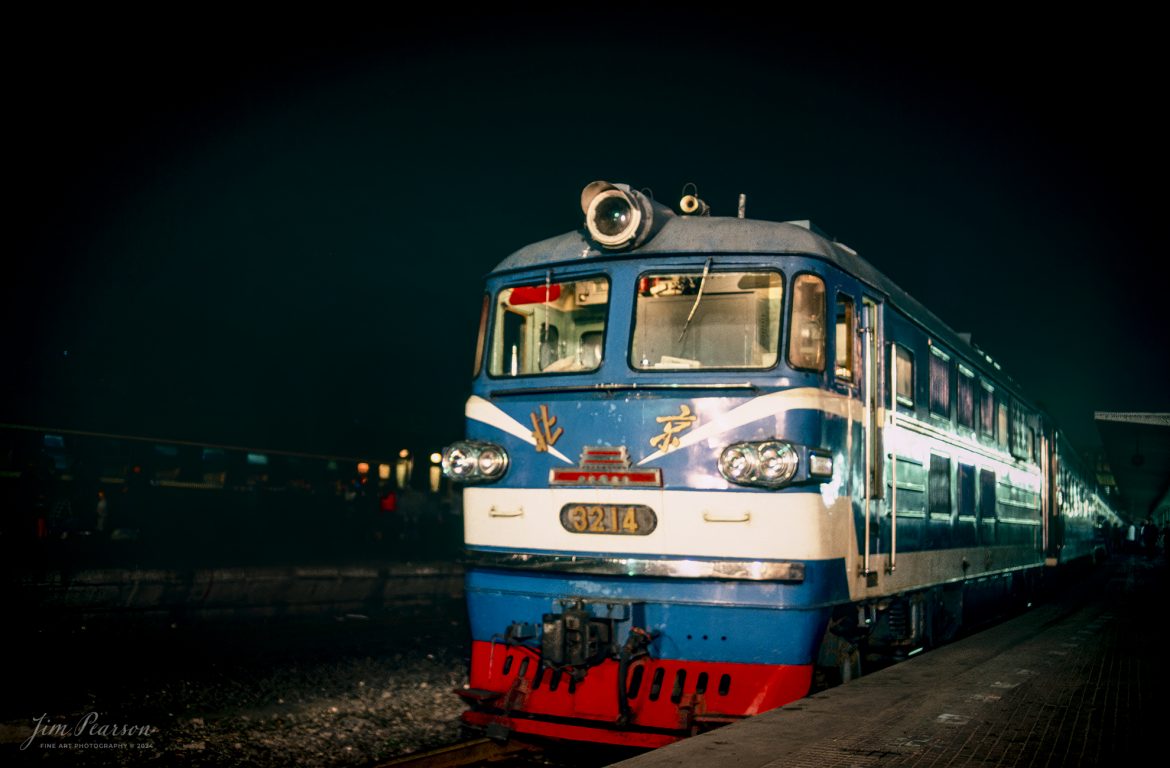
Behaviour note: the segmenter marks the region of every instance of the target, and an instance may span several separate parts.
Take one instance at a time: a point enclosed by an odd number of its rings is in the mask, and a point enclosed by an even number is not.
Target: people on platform
[[[104,536],[107,530],[109,519],[109,511],[108,502],[104,490],[97,490],[97,500],[95,508],[95,530],[99,536]]]
[[[1147,519],[1143,524],[1141,535],[1141,541],[1145,554],[1149,557],[1155,557],[1157,553],[1157,545],[1159,533],[1157,526],[1151,520]]]

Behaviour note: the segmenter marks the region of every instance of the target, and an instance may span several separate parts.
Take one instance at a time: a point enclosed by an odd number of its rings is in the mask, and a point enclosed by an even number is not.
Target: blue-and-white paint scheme
[[[835,649],[865,644],[899,653],[944,639],[962,618],[964,602],[991,603],[1017,593],[1047,566],[1095,554],[1100,523],[1116,519],[1051,422],[993,362],[847,247],[823,237],[806,224],[677,215],[621,185],[594,184],[582,194],[587,228],[526,247],[504,260],[488,277],[474,388],[466,404],[467,440],[444,451],[447,475],[464,483],[465,544],[472,564],[466,584],[474,641],[505,637],[536,648],[542,636],[525,632],[573,602],[617,633],[585,667],[612,660],[632,627],[648,631],[651,659],[796,666],[833,663]],[[684,197],[683,210],[707,208]]]

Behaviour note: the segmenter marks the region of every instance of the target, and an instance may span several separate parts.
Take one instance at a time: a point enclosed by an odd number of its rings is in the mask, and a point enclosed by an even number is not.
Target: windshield
[[[609,281],[602,276],[573,282],[543,282],[505,288],[497,296],[493,326],[489,372],[493,376],[513,376],[590,371],[600,367],[609,293]]]
[[[779,272],[711,272],[705,278],[698,274],[676,274],[646,275],[639,279],[634,332],[631,349],[631,364],[638,369],[687,369],[720,368],[763,369],[774,366],[777,358],[783,282]]]

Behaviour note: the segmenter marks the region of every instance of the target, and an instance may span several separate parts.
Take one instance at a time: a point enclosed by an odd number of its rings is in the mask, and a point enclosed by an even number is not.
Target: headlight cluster
[[[729,446],[722,452],[719,462],[719,468],[724,477],[734,483],[746,485],[758,485],[768,487],[777,487],[789,481],[795,474],[798,464],[798,457],[791,444],[781,441],[768,441],[759,443],[737,443]]]
[[[735,484],[773,488],[777,488],[794,481],[809,480],[823,480],[833,475],[832,457],[780,440],[768,440],[759,442],[741,442],[730,445],[723,450],[718,461],[718,468],[723,477]]]
[[[502,447],[492,443],[476,441],[458,441],[442,449],[442,470],[444,475],[453,481],[463,483],[489,482],[499,479],[507,470],[509,460],[507,452]]]

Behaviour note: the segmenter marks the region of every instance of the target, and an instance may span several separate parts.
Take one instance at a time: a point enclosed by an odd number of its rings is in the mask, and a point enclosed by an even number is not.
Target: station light
[[[410,484],[413,471],[413,459],[410,450],[405,448],[399,451],[399,457],[396,462],[395,471],[396,486],[400,489],[406,489]]]
[[[431,464],[428,468],[428,484],[431,493],[436,494],[441,490],[442,468],[441,464],[442,460],[442,454],[438,452],[432,452],[429,457]]]

